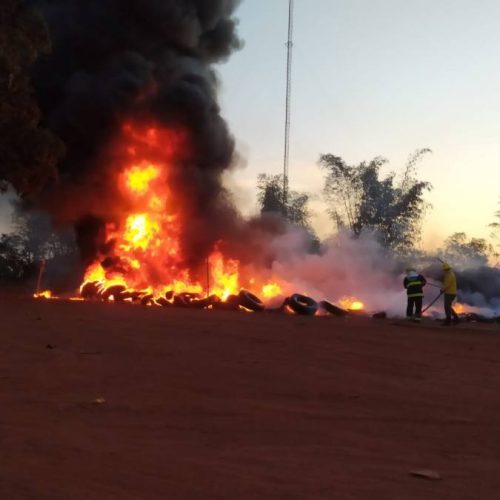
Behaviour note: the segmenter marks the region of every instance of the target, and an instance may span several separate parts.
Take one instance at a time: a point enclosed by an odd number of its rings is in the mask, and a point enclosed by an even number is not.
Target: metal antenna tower
[[[293,39],[293,26],[294,0],[289,0],[288,38],[287,45],[287,67],[286,90],[286,105],[285,128],[284,164],[283,177],[283,212],[286,216],[289,188],[289,162],[290,140],[291,97],[292,71]]]

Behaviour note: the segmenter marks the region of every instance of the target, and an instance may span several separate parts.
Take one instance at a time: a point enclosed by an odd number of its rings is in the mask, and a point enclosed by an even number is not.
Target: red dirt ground
[[[500,399],[498,393],[500,374],[500,328],[448,329],[433,324],[417,325],[363,319],[307,318],[289,316],[134,307],[125,305],[1,299],[0,390],[0,498],[5,500],[172,499],[494,499],[500,496]],[[415,469],[432,469],[443,477],[439,482],[410,476]]]

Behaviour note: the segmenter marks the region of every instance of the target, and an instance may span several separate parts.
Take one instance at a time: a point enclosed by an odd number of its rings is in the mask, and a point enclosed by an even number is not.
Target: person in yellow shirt
[[[460,323],[459,317],[453,308],[452,305],[457,295],[457,282],[455,273],[448,263],[443,263],[444,279],[441,291],[444,295],[444,309],[446,317],[444,324],[448,326],[452,324],[452,320],[454,324]]]

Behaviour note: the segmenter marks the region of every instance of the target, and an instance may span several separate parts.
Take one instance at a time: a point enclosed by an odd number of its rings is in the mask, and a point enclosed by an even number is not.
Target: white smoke
[[[405,315],[406,295],[402,285],[402,277],[398,271],[400,267],[396,258],[382,248],[373,235],[367,234],[355,239],[343,231],[323,243],[321,254],[317,255],[308,253],[306,249],[304,233],[298,230],[292,230],[272,241],[273,249],[277,257],[272,266],[273,274],[287,282],[285,293],[302,293],[319,300],[325,299],[337,303],[343,298],[351,297],[364,302],[367,311],[373,312],[384,311],[393,316]]]
[[[374,313],[384,311],[390,316],[397,317],[406,315],[406,292],[403,286],[403,276],[402,271],[409,263],[404,261],[392,252],[382,247],[374,234],[367,233],[355,239],[347,232],[341,232],[322,243],[320,254],[310,254],[310,240],[305,232],[297,229],[291,229],[284,234],[275,238],[270,244],[275,258],[272,264],[272,275],[278,277],[283,286],[283,294],[301,293],[312,297],[316,300],[327,300],[337,304],[344,298],[352,298],[364,303],[366,311]],[[466,306],[465,311],[487,317],[500,316],[500,270],[485,266],[473,268],[461,269],[457,272],[459,290],[458,301]],[[437,258],[423,252],[417,262],[411,262],[427,279],[429,283],[435,283],[437,288],[428,285],[424,290],[424,307],[438,297],[442,276],[441,265]],[[443,316],[443,304],[441,298],[427,312],[432,316]],[[435,263],[429,267],[430,261]]]

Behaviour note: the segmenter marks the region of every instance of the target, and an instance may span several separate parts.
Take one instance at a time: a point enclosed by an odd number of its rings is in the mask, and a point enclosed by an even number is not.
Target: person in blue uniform
[[[424,294],[423,289],[427,282],[423,275],[419,274],[414,268],[408,268],[406,271],[406,275],[403,284],[407,292],[407,308],[406,315],[408,319],[412,319],[415,321],[420,321],[422,313],[422,306]]]

